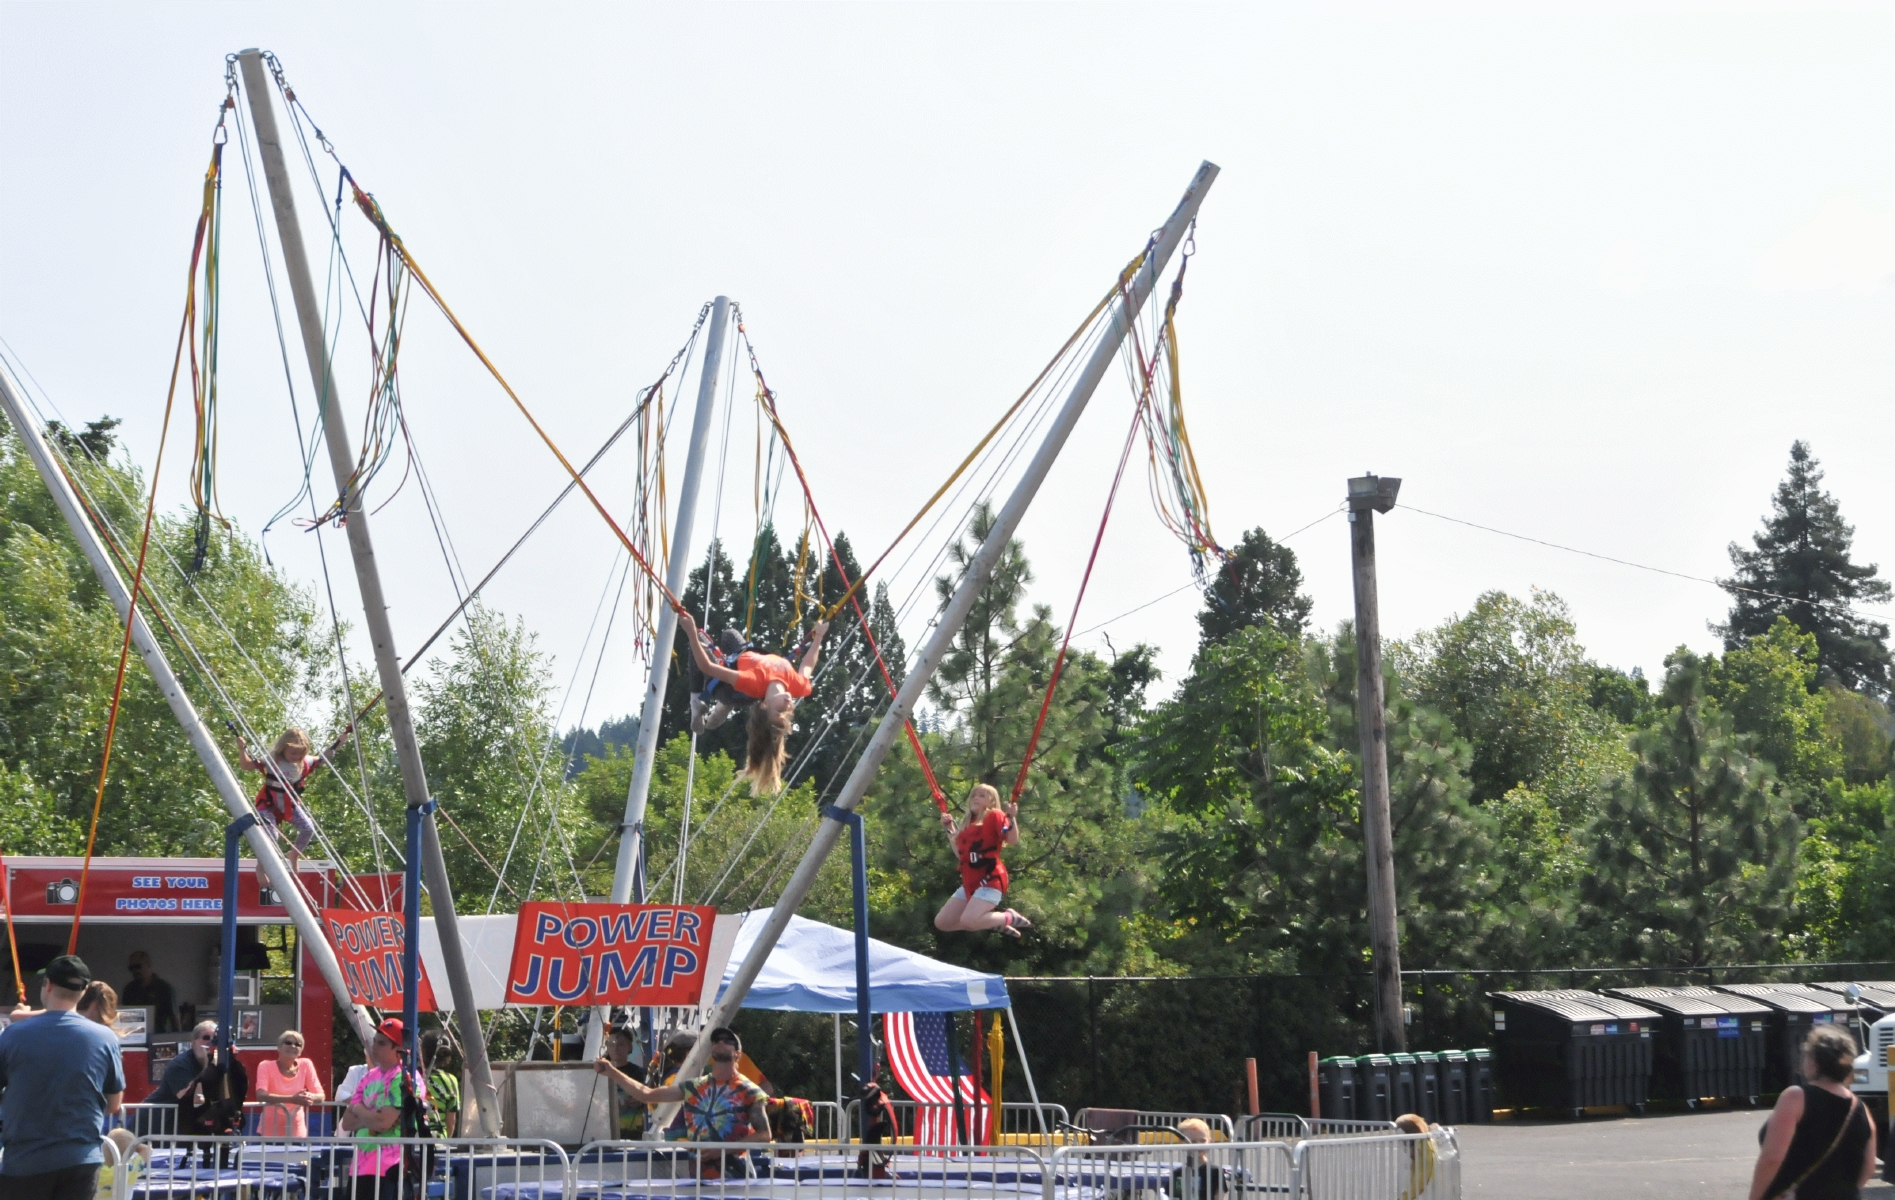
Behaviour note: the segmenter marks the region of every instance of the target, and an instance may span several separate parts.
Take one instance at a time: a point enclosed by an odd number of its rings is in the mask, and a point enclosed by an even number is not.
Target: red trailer
[[[187,1038],[193,1022],[218,1015],[224,863],[221,858],[94,858],[87,883],[77,951],[95,975],[124,994],[132,976],[127,964],[135,951],[148,952],[158,977],[172,985],[178,1008],[169,1015],[121,1001],[120,1034],[129,1103],[144,1100]],[[326,1094],[333,1094],[332,1059],[335,999],[272,888],[260,885],[255,860],[243,860],[238,883],[238,947],[235,997],[237,1050],[254,1082],[258,1063],[275,1056],[275,1042],[285,1030],[300,1030]],[[30,1003],[39,1006],[37,971],[65,950],[76,911],[82,859],[10,856],[5,861],[12,916]],[[330,864],[305,860],[298,871],[305,889],[322,907],[336,904]],[[266,977],[269,949],[279,945],[295,947],[293,977]],[[8,1008],[19,992],[16,984],[6,988]],[[10,957],[3,973],[11,981]]]

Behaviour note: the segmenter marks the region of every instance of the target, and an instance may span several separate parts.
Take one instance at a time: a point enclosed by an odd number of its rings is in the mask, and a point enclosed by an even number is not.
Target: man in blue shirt
[[[75,956],[60,956],[47,965],[43,994],[44,1014],[12,1024],[0,1033],[0,1192],[0,1200],[91,1200],[96,1191],[105,1116],[120,1110],[125,1083],[117,1037],[111,1029],[78,1015],[74,1010],[92,977],[85,963]]]

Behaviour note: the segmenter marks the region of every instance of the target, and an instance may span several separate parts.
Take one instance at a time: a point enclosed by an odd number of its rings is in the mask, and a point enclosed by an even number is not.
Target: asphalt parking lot
[[[1660,1196],[1686,1200],[1726,1200],[1746,1197],[1757,1150],[1757,1134],[1769,1112],[1762,1108],[1627,1116],[1598,1116],[1575,1122],[1519,1120],[1458,1127],[1455,1134],[1461,1150],[1463,1190],[1466,1196],[1534,1200],[1600,1200],[1604,1197]],[[1877,1181],[1864,1191],[1864,1197],[1895,1200],[1895,1186]]]

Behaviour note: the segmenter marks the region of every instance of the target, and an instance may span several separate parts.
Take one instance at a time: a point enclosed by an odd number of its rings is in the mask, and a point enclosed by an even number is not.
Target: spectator
[[[193,1027],[191,1044],[168,1063],[154,1101],[175,1103],[179,1108],[178,1133],[189,1136],[206,1137],[230,1135],[238,1130],[242,1121],[242,1109],[250,1088],[246,1070],[231,1049],[217,1050],[218,1027],[215,1021],[205,1020]],[[211,1145],[204,1144],[204,1162],[210,1162]]]
[[[892,1104],[878,1083],[870,1083],[863,1089],[861,1110],[862,1118],[861,1144],[866,1145],[892,1144],[898,1142],[899,1132],[898,1116]],[[873,1179],[887,1179],[891,1177],[887,1164],[894,1158],[893,1152],[865,1151],[858,1154],[857,1171]]]
[[[1183,1165],[1173,1171],[1168,1191],[1170,1200],[1207,1200],[1211,1197],[1221,1196],[1232,1190],[1229,1168],[1212,1166],[1207,1151],[1192,1151]],[[1213,1139],[1209,1124],[1200,1118],[1187,1118],[1179,1123],[1176,1132],[1184,1142],[1196,1145],[1209,1145]]]
[[[75,1010],[79,1015],[108,1028],[114,1026],[118,1013],[118,1000],[116,992],[108,984],[94,979],[83,992]],[[18,1021],[42,1015],[46,1009],[31,1009],[22,1002],[12,1010],[9,1016],[10,1021]]]
[[[1398,1200],[1413,1200],[1424,1195],[1432,1184],[1436,1174],[1438,1154],[1434,1139],[1410,1142],[1407,1146],[1407,1183]],[[1400,1133],[1414,1135],[1432,1133],[1434,1128],[1424,1117],[1413,1113],[1406,1113],[1397,1117],[1394,1123]]]
[[[635,1099],[647,1104],[682,1102],[683,1140],[699,1142],[770,1142],[770,1132],[765,1093],[737,1069],[742,1046],[735,1032],[721,1027],[710,1032],[710,1074],[654,1088],[639,1083],[602,1056],[595,1064],[595,1071],[606,1076]],[[699,1179],[749,1176],[749,1159],[744,1155],[706,1149],[700,1154]]]
[[[617,1079],[613,1078],[616,1117],[615,1136],[618,1140],[630,1141],[643,1139],[648,1111],[645,1106],[634,1102],[616,1100],[618,1092],[625,1090],[617,1087]],[[606,1044],[606,1059],[617,1073],[629,1079],[635,1067],[631,1057],[636,1048],[635,1034],[630,1027],[622,1025],[613,1028]]]
[[[1749,1200],[1771,1200],[1793,1194],[1799,1200],[1853,1200],[1874,1174],[1877,1147],[1874,1126],[1861,1100],[1848,1089],[1857,1050],[1853,1037],[1840,1025],[1826,1024],[1814,1027],[1804,1041],[1802,1067],[1805,1083],[1785,1089],[1760,1134],[1761,1149],[1753,1174]]]
[[[372,1056],[365,1053],[365,1061],[351,1066],[336,1089],[335,1099],[336,1103],[346,1105],[355,1095],[365,1074],[372,1066]]]
[[[153,1009],[153,1033],[177,1032],[179,1028],[175,990],[170,983],[157,976],[149,953],[138,949],[130,955],[128,967],[134,978],[121,990],[120,1001],[127,1006],[145,1006]]]
[[[308,1106],[322,1101],[324,1097],[314,1063],[301,1055],[306,1041],[300,1032],[291,1029],[280,1036],[277,1047],[277,1060],[262,1062],[257,1069],[257,1100],[267,1106],[260,1115],[258,1131],[262,1136],[304,1138],[308,1136]]]
[[[0,1190],[0,1200],[91,1200],[96,1191],[98,1170],[103,1161],[101,1132],[107,1116],[120,1110],[125,1080],[117,1039],[106,1027],[78,1015],[75,1008],[92,979],[87,966],[76,956],[60,956],[47,965],[42,1000],[48,1013],[39,1019],[13,1024],[0,1033]]]
[[[441,1032],[431,1030],[421,1038],[421,1050],[428,1095],[440,1125],[440,1136],[451,1138],[458,1136],[458,1126],[461,1109],[460,1062],[452,1046],[444,1047]]]
[[[397,1139],[409,1082],[402,1063],[403,1021],[388,1017],[377,1028],[369,1048],[370,1064],[355,1095],[337,1123],[339,1132],[356,1138],[353,1189],[354,1200],[402,1200],[404,1152]]]

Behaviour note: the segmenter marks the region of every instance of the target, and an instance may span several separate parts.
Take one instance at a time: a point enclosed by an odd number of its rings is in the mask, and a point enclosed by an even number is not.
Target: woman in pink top
[[[303,1035],[293,1030],[284,1032],[278,1043],[278,1060],[264,1062],[257,1067],[256,1099],[268,1106],[261,1113],[258,1134],[268,1137],[308,1137],[306,1108],[309,1104],[322,1102],[324,1096],[313,1061],[300,1055],[305,1045]]]

